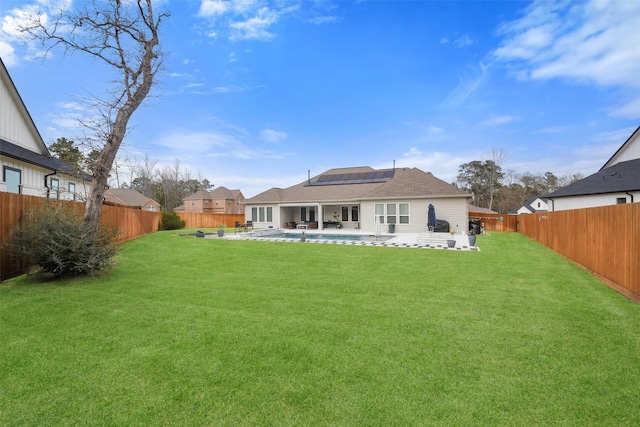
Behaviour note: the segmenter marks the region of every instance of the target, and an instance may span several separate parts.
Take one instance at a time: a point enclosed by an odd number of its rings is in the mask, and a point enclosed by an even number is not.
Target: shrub
[[[161,221],[159,228],[162,230],[169,230],[180,229],[185,228],[186,222],[179,217],[176,212],[164,212],[162,216]]]
[[[10,251],[14,256],[21,257],[34,264],[40,266],[43,272],[59,277],[93,274],[98,271],[110,266],[117,251],[114,241],[118,233],[117,228],[100,226],[97,241],[93,240],[91,227],[85,224],[81,214],[64,208],[60,205],[47,205],[44,209],[36,210],[32,208],[24,211],[19,228],[12,237],[10,245]]]

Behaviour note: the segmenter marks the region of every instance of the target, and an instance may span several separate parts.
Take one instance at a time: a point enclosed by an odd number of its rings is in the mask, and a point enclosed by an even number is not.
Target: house
[[[0,166],[1,172],[0,191],[58,199],[85,201],[91,185],[91,176],[56,158],[52,157],[33,121],[13,82],[3,62],[0,59]]]
[[[205,213],[228,214],[243,214],[245,198],[240,190],[230,190],[223,186],[219,186],[212,191],[201,190],[183,199],[184,204],[174,210],[187,213]]]
[[[598,172],[551,193],[545,196],[549,199],[550,211],[587,208],[619,204],[640,202],[640,128],[639,126],[625,142],[603,166]]]
[[[290,228],[299,224],[312,228],[338,227],[338,221],[346,229],[360,229],[366,232],[411,232],[427,232],[428,209],[429,203],[435,206],[437,219],[447,221],[454,230],[465,231],[468,223],[468,203],[471,195],[417,168],[398,168],[377,170],[367,166],[332,169],[285,189],[273,188],[248,199],[246,203],[245,219],[253,221],[255,228]]]
[[[508,213],[521,214],[528,214],[538,212],[548,212],[548,197],[532,196],[520,207],[512,212]]]
[[[130,207],[153,212],[157,212],[161,211],[161,205],[156,201],[144,195],[133,189],[110,188],[106,190],[104,195],[105,199],[105,203]]]

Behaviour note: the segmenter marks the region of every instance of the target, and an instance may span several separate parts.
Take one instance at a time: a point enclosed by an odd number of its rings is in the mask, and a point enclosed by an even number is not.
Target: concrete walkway
[[[467,235],[458,235],[452,236],[448,233],[426,233],[379,233],[380,237],[392,237],[384,241],[364,241],[325,239],[306,239],[305,243],[350,245],[357,246],[373,246],[451,250],[480,251],[478,247],[469,245]],[[298,236],[304,231],[305,236],[314,235],[363,235],[372,236],[372,233],[364,233],[360,230],[345,229],[305,230],[289,230],[274,229],[270,230],[259,230],[243,233],[225,233],[224,239],[241,240],[265,240],[285,242],[300,242],[300,239],[285,238],[276,236],[268,237],[269,233],[279,233],[290,234]],[[448,247],[447,240],[453,239],[457,242],[453,248]],[[210,236],[216,238],[218,236]]]

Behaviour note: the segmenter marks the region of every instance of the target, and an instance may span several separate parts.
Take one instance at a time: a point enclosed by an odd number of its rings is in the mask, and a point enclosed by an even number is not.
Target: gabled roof
[[[221,186],[216,188],[212,191],[200,190],[190,195],[182,200],[234,200],[240,192],[240,190],[230,190],[223,186]]]
[[[10,75],[2,59],[0,57],[0,80],[3,80],[18,109],[29,129],[36,143],[40,149],[42,154],[46,156],[51,156],[44,141],[35,124]],[[3,146],[5,141],[1,141]]]
[[[571,184],[547,195],[544,197],[551,198],[584,195],[589,195],[611,193],[634,191],[640,191],[640,159],[636,159],[623,162],[617,163],[594,174]]]
[[[104,196],[106,201],[112,203],[126,206],[137,207],[141,207],[151,201],[159,206],[159,203],[133,189],[126,189],[115,188],[106,190]]]
[[[14,159],[53,171],[55,171],[69,175],[78,177],[85,180],[92,180],[92,176],[82,171],[77,171],[73,166],[54,157],[43,155],[9,142],[1,138],[0,139],[0,154]]]
[[[471,195],[435,177],[430,173],[414,168],[402,168],[377,170],[365,166],[352,168],[332,169],[296,185],[285,189],[273,188],[257,195],[247,200],[246,204],[267,203],[296,203],[331,202],[401,198],[448,197],[460,197],[469,198]],[[347,179],[334,181],[333,184],[319,185],[318,182],[327,182],[332,180],[332,175],[336,176],[340,175],[344,176],[355,173],[353,180]],[[383,172],[380,179],[374,179],[360,178],[370,172]]]
[[[613,165],[616,158],[620,155],[626,150],[628,150],[631,145],[635,143],[640,145],[640,125],[614,154],[611,157],[602,167],[600,171]]]

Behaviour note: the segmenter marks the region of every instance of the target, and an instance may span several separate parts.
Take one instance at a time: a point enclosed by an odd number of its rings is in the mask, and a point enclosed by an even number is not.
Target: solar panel
[[[353,184],[376,183],[386,182],[392,179],[394,175],[394,170],[384,170],[380,171],[372,171],[356,173],[330,174],[320,176],[315,182],[311,182],[306,185],[310,186],[337,185]]]

